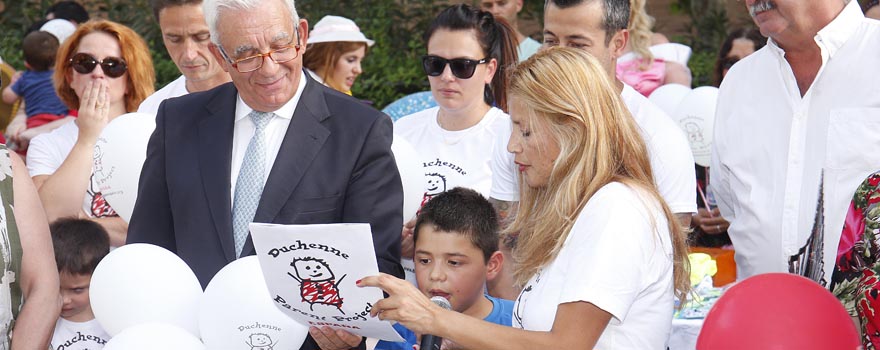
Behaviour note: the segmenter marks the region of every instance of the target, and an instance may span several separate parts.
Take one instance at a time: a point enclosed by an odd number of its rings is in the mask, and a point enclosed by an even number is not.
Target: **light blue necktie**
[[[233,214],[233,229],[235,245],[236,258],[240,256],[249,232],[248,226],[253,220],[264,188],[266,176],[266,143],[265,128],[275,113],[252,111],[248,116],[252,121],[256,128],[255,132],[247,147],[237,179],[232,210]]]

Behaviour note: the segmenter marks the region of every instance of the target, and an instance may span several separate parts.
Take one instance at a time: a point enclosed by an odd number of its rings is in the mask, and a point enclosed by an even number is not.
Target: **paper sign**
[[[358,279],[379,273],[369,224],[280,225],[251,223],[249,227],[263,274],[276,306],[290,317],[305,325],[314,326],[328,326],[363,336],[392,341],[403,341],[390,322],[371,317],[369,313],[374,303],[383,297],[381,290],[374,288],[359,288],[355,283]]]

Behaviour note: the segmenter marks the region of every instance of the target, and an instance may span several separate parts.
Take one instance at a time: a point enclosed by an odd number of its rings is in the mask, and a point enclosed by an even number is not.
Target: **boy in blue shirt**
[[[428,297],[441,296],[449,300],[453,310],[474,317],[510,327],[513,307],[512,301],[495,298],[485,294],[486,280],[494,278],[501,270],[503,259],[498,247],[498,218],[491,203],[474,190],[458,187],[434,197],[421,208],[416,221],[413,238],[415,246],[415,272],[418,288]],[[410,350],[420,341],[413,332],[397,323],[393,326],[406,342],[378,341],[375,350]]]
[[[56,56],[59,46],[58,39],[49,32],[39,31],[33,31],[26,35],[22,42],[23,54],[27,70],[2,91],[3,102],[11,104],[20,98],[24,99],[25,110],[27,117],[27,129],[66,117],[68,113],[68,108],[57,95],[52,80]]]

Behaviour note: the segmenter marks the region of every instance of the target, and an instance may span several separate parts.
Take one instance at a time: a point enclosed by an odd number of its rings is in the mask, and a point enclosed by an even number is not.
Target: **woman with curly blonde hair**
[[[28,169],[37,188],[50,222],[62,217],[87,217],[99,223],[109,232],[112,246],[121,246],[125,241],[127,225],[106,202],[93,175],[94,156],[101,151],[96,146],[97,140],[105,126],[117,116],[136,111],[141,102],[154,91],[155,76],[149,50],[143,39],[131,29],[121,24],[105,20],[94,20],[83,24],[66,40],[57,53],[53,78],[57,94],[70,109],[78,111],[78,118],[63,125],[49,133],[40,135],[31,141],[27,157]]]
[[[687,65],[691,52],[690,48],[681,44],[671,43],[663,34],[651,32],[655,21],[646,11],[645,0],[630,0],[630,20],[628,28],[629,38],[625,54],[618,59],[617,75],[620,80],[631,86],[647,97],[658,87],[667,84],[674,83],[691,87],[692,77]]]
[[[358,285],[380,287],[391,295],[375,304],[371,312],[380,318],[395,320],[417,333],[438,335],[467,348],[492,349],[561,349],[584,348],[623,349],[664,349],[670,332],[675,297],[683,300],[690,289],[685,234],[678,221],[661,198],[653,182],[647,151],[637,126],[598,61],[581,49],[553,48],[538,53],[514,69],[509,90],[512,133],[508,147],[519,167],[521,195],[520,207],[507,232],[519,232],[518,242],[513,251],[516,281],[524,285],[513,312],[513,328],[502,327],[442,309],[434,305],[409,284],[387,275],[363,278]]]

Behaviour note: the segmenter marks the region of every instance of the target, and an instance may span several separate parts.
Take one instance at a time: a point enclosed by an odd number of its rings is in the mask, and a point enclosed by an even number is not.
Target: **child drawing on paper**
[[[251,347],[251,350],[273,350],[274,345],[270,336],[263,333],[254,333],[249,336],[249,341],[245,342]]]
[[[313,311],[314,304],[333,305],[343,314],[345,314],[341,308],[343,300],[339,295],[339,290],[338,286],[346,275],[344,275],[335,281],[334,275],[328,264],[321,259],[311,257],[295,258],[290,265],[294,268],[295,275],[288,272],[289,275],[300,283],[300,293],[302,301],[310,304],[310,310]]]

